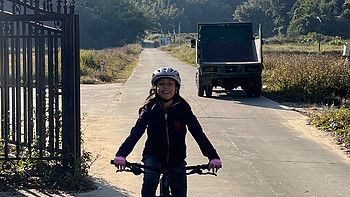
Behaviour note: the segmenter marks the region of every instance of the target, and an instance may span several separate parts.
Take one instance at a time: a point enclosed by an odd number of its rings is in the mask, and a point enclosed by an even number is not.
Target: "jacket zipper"
[[[168,124],[167,113],[165,113],[165,117],[166,129],[167,145],[168,150],[167,151],[167,158],[166,163],[167,165],[169,161],[170,147],[169,137]]]

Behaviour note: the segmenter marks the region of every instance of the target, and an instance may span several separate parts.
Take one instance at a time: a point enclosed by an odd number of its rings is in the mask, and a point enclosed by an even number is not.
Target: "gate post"
[[[74,54],[75,76],[75,92],[74,90],[75,96],[75,113],[74,115],[75,119],[75,126],[76,144],[75,148],[76,152],[76,158],[81,158],[81,120],[80,113],[81,115],[80,104],[80,40],[79,21],[79,17],[78,15],[74,15],[74,23],[73,27],[74,31],[73,37],[74,35],[74,44],[75,42],[74,49]]]
[[[78,30],[79,18],[71,14],[66,17],[65,16],[64,25],[63,39],[65,44],[62,48],[62,57],[62,99],[63,103],[62,110],[62,132],[63,154],[63,164],[65,168],[73,169],[77,163],[77,159],[80,158],[80,139],[81,141],[80,131],[80,76],[79,53],[75,54],[79,48],[79,32],[75,32]]]

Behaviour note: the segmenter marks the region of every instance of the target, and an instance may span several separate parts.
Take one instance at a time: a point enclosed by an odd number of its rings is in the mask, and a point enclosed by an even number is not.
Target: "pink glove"
[[[116,156],[114,159],[115,167],[116,165],[117,169],[121,170],[121,171],[125,170],[126,161],[125,157],[121,156]]]
[[[219,168],[220,169],[222,166],[222,164],[220,159],[212,159],[209,163],[209,170],[208,168],[209,172],[211,170],[214,172],[214,170],[216,170],[215,172],[217,172]]]

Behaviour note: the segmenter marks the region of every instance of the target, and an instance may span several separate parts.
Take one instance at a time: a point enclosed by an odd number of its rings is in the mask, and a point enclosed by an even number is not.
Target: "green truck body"
[[[223,88],[227,91],[231,91],[235,88],[240,87],[244,90],[247,96],[252,97],[259,97],[261,94],[261,88],[262,84],[261,79],[261,75],[263,67],[262,60],[262,44],[261,27],[259,27],[259,34],[256,39],[253,34],[252,23],[248,22],[240,23],[233,23],[216,23],[198,24],[198,35],[197,40],[191,40],[191,46],[196,48],[196,59],[197,65],[196,82],[198,90],[198,96],[204,96],[204,92],[207,97],[211,97],[213,88],[219,86]]]

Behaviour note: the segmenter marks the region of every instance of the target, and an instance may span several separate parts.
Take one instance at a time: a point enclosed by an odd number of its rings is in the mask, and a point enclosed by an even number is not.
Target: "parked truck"
[[[196,57],[197,69],[196,76],[197,92],[198,96],[204,96],[204,92],[207,97],[212,97],[213,87],[221,87],[228,91],[241,87],[245,92],[247,97],[259,97],[261,94],[262,83],[261,79],[261,75],[263,67],[262,52],[262,42],[261,25],[259,28],[256,37],[254,37],[252,22],[231,22],[229,23],[214,23],[198,24],[198,38],[191,40],[191,47],[196,49]]]

